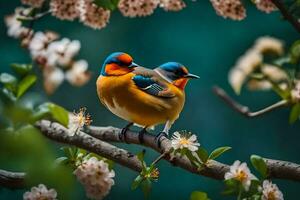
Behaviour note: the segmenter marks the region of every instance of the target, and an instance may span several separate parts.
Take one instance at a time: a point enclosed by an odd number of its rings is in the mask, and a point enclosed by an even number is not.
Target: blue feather
[[[132,78],[132,79],[137,86],[141,89],[148,93],[149,94],[156,96],[160,96],[159,93],[160,92],[164,90],[165,88],[160,85],[152,79],[150,77],[146,77],[141,75],[137,75]]]

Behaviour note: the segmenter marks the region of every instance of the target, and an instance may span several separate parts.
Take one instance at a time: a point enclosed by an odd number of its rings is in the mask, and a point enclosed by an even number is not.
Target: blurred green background
[[[35,23],[35,30],[53,30],[59,32],[61,36],[80,40],[82,45],[79,57],[85,59],[89,62],[90,69],[93,73],[93,78],[88,84],[80,88],[75,88],[66,83],[61,86],[54,95],[47,97],[42,89],[41,84],[32,89],[41,97],[63,106],[70,110],[77,109],[82,106],[86,106],[93,119],[93,125],[123,127],[126,123],[106,110],[98,101],[95,84],[100,68],[105,57],[113,51],[124,51],[132,55],[137,63],[149,67],[153,67],[168,61],[178,61],[187,66],[191,72],[200,75],[201,79],[190,82],[186,89],[187,99],[185,107],[180,117],[172,128],[172,131],[185,129],[191,131],[197,135],[201,144],[209,150],[226,145],[233,147],[231,151],[223,155],[219,160],[230,164],[237,159],[249,162],[250,154],[257,154],[265,157],[292,161],[300,163],[300,135],[299,131],[300,123],[293,125],[288,124],[289,109],[282,109],[255,119],[248,119],[238,114],[228,107],[211,92],[212,85],[218,84],[234,95],[232,90],[227,82],[227,73],[236,60],[253,42],[259,36],[268,35],[283,39],[289,46],[294,40],[299,39],[299,35],[289,23],[282,21],[279,13],[267,15],[257,10],[252,6],[248,6],[247,18],[240,22],[226,20],[216,15],[208,0],[202,0],[195,2],[187,2],[187,8],[180,12],[165,12],[159,9],[151,17],[130,19],[124,17],[117,11],[113,13],[109,24],[105,29],[96,31],[75,22],[61,21],[49,16]],[[222,182],[195,175],[173,166],[163,160],[159,165],[161,174],[159,182],[154,185],[150,199],[174,199],[183,200],[188,199],[191,192],[195,190],[199,190],[207,192],[211,199],[230,199],[230,197],[224,197],[220,194],[223,186]],[[13,62],[22,63],[27,63],[31,62],[28,52],[20,47],[18,41],[8,37],[3,20],[1,20],[0,45],[0,62],[1,72],[10,71],[9,64]],[[130,191],[131,182],[137,174],[123,167],[116,165],[116,183],[107,199],[144,199],[141,190]],[[272,93],[254,92],[250,93],[244,90],[241,96],[235,98],[252,109],[258,109],[277,101],[277,97]],[[299,199],[299,183],[287,181],[276,181],[288,200]],[[10,13],[20,4],[17,0],[0,1],[0,14],[1,18]],[[0,199],[20,199],[24,190],[13,191],[4,189],[0,191]],[[84,191],[78,183],[72,190],[72,199],[85,199]],[[116,144],[137,153],[142,150],[142,147]],[[147,150],[146,159],[153,159],[157,154],[151,150]]]

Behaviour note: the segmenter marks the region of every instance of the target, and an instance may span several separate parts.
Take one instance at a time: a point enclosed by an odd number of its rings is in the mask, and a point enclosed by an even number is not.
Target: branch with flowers
[[[151,190],[151,185],[159,179],[158,163],[163,160],[188,172],[218,180],[224,181],[225,189],[223,194],[249,200],[259,199],[268,200],[283,200],[283,194],[271,179],[284,179],[300,182],[300,166],[295,163],[264,158],[256,155],[251,156],[250,161],[258,176],[253,175],[248,165],[237,160],[231,166],[221,163],[215,160],[231,148],[226,146],[217,148],[210,153],[197,141],[196,135],[185,131],[175,132],[170,139],[162,136],[159,147],[154,136],[146,133],[141,144],[137,133],[130,130],[126,132],[126,139],[120,138],[121,130],[113,127],[100,127],[90,126],[91,120],[84,107],[77,113],[70,113],[64,108],[51,102],[34,101],[27,92],[38,81],[33,69],[38,68],[42,75],[44,88],[48,95],[52,95],[65,80],[73,86],[82,86],[90,80],[92,74],[88,69],[88,64],[86,60],[76,58],[81,46],[79,41],[66,38],[60,38],[59,34],[51,31],[35,31],[33,26],[49,14],[60,20],[77,20],[90,28],[99,29],[106,27],[113,12],[119,10],[124,17],[145,17],[151,15],[156,9],[161,8],[165,11],[180,11],[186,7],[185,1],[181,0],[27,0],[20,0],[26,7],[16,8],[15,13],[4,18],[8,35],[20,41],[20,45],[29,52],[33,65],[15,63],[11,65],[14,74],[0,73],[0,114],[0,152],[21,153],[24,160],[30,157],[28,167],[18,170],[26,172],[12,172],[0,169],[0,186],[15,189],[33,186],[30,191],[24,193],[23,198],[27,200],[44,199],[71,199],[62,197],[64,192],[58,189],[66,184],[62,181],[68,180],[67,174],[77,178],[85,189],[87,197],[91,199],[103,199],[110,191],[115,178],[114,162],[139,173],[132,183],[131,189],[141,188],[147,198]],[[295,42],[287,52],[284,48],[282,41],[269,37],[262,37],[256,41],[252,48],[240,58],[229,74],[229,82],[238,95],[245,83],[251,90],[274,90],[282,100],[257,112],[252,112],[246,107],[235,101],[220,88],[215,87],[215,92],[234,109],[248,117],[258,116],[282,107],[291,107],[290,122],[294,122],[300,117],[300,83],[299,79],[300,41]],[[265,0],[250,0],[258,10],[268,13],[279,10],[283,16],[287,20],[300,32],[299,1]],[[209,0],[217,15],[234,20],[244,20],[247,11],[244,2],[240,0]],[[136,144],[155,150],[160,155],[149,164],[145,160],[145,151],[135,154],[111,144],[111,142]],[[68,145],[61,148],[64,154],[60,157],[49,155],[47,143],[41,135],[45,136],[52,141]],[[191,194],[191,200],[209,200],[208,195],[202,192],[196,191]],[[52,183],[42,179],[48,174],[53,177],[61,177],[62,186],[56,179]],[[47,160],[39,157],[49,157]],[[8,155],[15,158],[17,155]],[[26,98],[31,99],[27,103]]]
[[[214,87],[214,93],[227,103],[231,108],[247,117],[256,117],[280,108],[287,107],[291,108],[289,119],[290,124],[296,122],[300,116],[300,83],[299,79],[300,75],[299,73],[300,53],[299,49],[300,45],[299,41],[294,42],[286,52],[282,40],[266,36],[257,39],[254,45],[242,56],[238,60],[229,73],[228,78],[229,83],[237,95],[239,95],[244,84],[250,91],[267,91],[271,90],[279,96],[280,100],[256,112],[251,112],[247,106],[242,105],[229,96],[221,87]]]
[[[259,178],[253,175],[245,163],[235,162],[231,167],[215,160],[231,147],[218,147],[210,153],[197,141],[196,135],[185,131],[175,132],[170,140],[163,136],[160,141],[159,147],[154,135],[146,134],[142,145],[138,138],[138,133],[130,131],[126,132],[125,140],[120,138],[121,130],[113,127],[98,127],[90,126],[91,118],[83,107],[78,113],[70,113],[62,107],[50,102],[28,106],[28,104],[22,102],[22,98],[35,82],[36,78],[29,65],[15,64],[11,66],[17,75],[5,73],[0,74],[1,89],[0,94],[1,100],[4,105],[3,111],[5,119],[2,119],[0,148],[15,148],[15,137],[11,137],[15,132],[17,137],[26,137],[31,134],[42,134],[53,141],[69,145],[62,148],[65,155],[56,159],[53,166],[47,166],[42,170],[47,171],[55,170],[61,167],[68,167],[85,189],[87,196],[92,199],[102,199],[108,194],[114,183],[113,178],[115,174],[113,167],[114,162],[140,173],[132,183],[132,190],[141,187],[147,197],[148,196],[153,182],[158,181],[159,177],[159,170],[156,165],[162,160],[166,160],[172,164],[192,173],[205,176],[219,180],[225,180],[226,189],[223,194],[237,195],[238,199],[245,198],[252,199],[261,197],[265,195],[277,195],[280,200],[282,193],[269,179],[283,179],[300,181],[300,165],[291,162],[268,159],[253,155],[250,160],[253,166],[260,174]],[[34,178],[30,171],[25,174],[0,171],[0,183],[4,186],[12,188],[27,187],[28,183],[26,180]],[[145,161],[145,151],[135,155],[108,142],[132,143],[145,146],[157,151],[159,155],[149,166]],[[58,193],[42,184],[23,195],[23,199],[31,199],[37,195],[41,198],[50,196],[54,200]],[[28,139],[17,139],[23,143]],[[29,137],[29,141],[34,141],[38,140]],[[40,161],[38,166],[45,161]]]
[[[126,133],[126,141],[120,139],[121,129],[110,127],[97,127],[91,126],[86,128],[86,133],[80,130],[82,125],[78,124],[78,128],[74,129],[74,120],[69,130],[62,125],[45,120],[39,121],[34,125],[41,131],[41,133],[53,141],[75,146],[88,151],[115,162],[130,169],[141,173],[135,181],[132,187],[136,188],[138,183],[146,180],[148,174],[152,174],[147,178],[157,180],[159,176],[156,165],[162,158],[168,161],[173,165],[182,168],[192,173],[209,177],[214,179],[221,180],[225,178],[227,187],[231,188],[232,181],[240,180],[244,187],[246,194],[252,184],[258,184],[252,181],[257,179],[250,172],[246,164],[237,161],[231,166],[220,163],[214,160],[230,148],[218,148],[209,155],[204,148],[200,146],[195,135],[182,134],[175,132],[171,140],[164,137],[161,140],[161,147],[158,146],[154,136],[149,134],[145,134],[144,143],[141,144],[138,138],[138,133],[130,131]],[[289,162],[262,158],[258,156],[252,156],[251,159],[254,167],[263,174],[264,178],[273,179],[273,178],[300,181],[300,165]],[[150,172],[143,159],[140,155],[135,155],[106,142],[122,142],[142,145],[154,149],[161,154],[151,165]],[[1,185],[12,188],[16,188],[24,186],[24,178],[25,174],[19,173],[13,173],[5,171],[0,171],[0,179]],[[90,161],[97,163],[95,156],[83,159],[82,151],[73,154],[73,156],[78,164],[74,164],[74,172],[77,177],[79,176],[79,181],[83,182],[82,177],[77,174],[84,174],[85,165],[89,166]],[[66,162],[69,158],[62,159],[58,158],[59,162]],[[242,178],[248,174],[250,179],[246,178]],[[272,184],[269,182],[264,182],[264,184]],[[200,161],[197,165],[196,159]],[[87,194],[91,195],[87,190]]]

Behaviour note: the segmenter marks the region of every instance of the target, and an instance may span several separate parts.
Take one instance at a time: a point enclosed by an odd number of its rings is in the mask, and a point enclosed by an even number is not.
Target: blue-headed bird
[[[139,134],[140,142],[143,142],[143,135],[148,128],[161,124],[165,124],[164,128],[157,137],[158,142],[162,135],[167,136],[172,125],[179,115],[183,108],[185,100],[185,94],[184,89],[189,79],[200,78],[188,72],[187,68],[181,64],[176,62],[168,62],[158,67],[153,70],[142,67],[133,62],[132,57],[126,53],[116,52],[107,57],[102,67],[101,73],[97,81],[97,92],[100,100],[111,112],[130,123],[122,130],[120,137],[126,141],[126,132],[133,123],[143,127]]]

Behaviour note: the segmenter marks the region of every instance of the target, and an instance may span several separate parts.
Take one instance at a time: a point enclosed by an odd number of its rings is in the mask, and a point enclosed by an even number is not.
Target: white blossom
[[[271,0],[254,0],[254,2],[256,5],[257,9],[258,9],[266,13],[270,13],[277,10],[277,8],[273,3]]]
[[[69,135],[73,136],[74,135],[84,127],[84,125],[85,125],[89,126],[92,121],[90,116],[87,112],[86,114],[86,108],[80,108],[79,112],[78,113],[74,112],[70,114],[69,115],[69,120],[68,127]]]
[[[77,40],[75,40],[71,41],[71,40],[67,38],[64,38],[58,41],[55,41],[49,44],[46,54],[47,54],[47,64],[51,66],[55,66],[58,65],[63,66],[67,66],[72,61],[73,57],[77,54],[80,49],[81,46],[79,41]]]
[[[296,80],[295,82],[295,86],[294,87],[291,91],[291,97],[293,102],[300,102],[300,80]]]
[[[33,187],[32,186],[31,191],[25,192],[23,195],[23,199],[26,200],[57,200],[57,193],[54,189],[50,189],[48,190],[46,186],[43,184],[39,184],[38,187]]]
[[[96,157],[92,157],[87,160],[83,161],[83,162],[74,172],[74,173],[79,181],[81,182],[85,189],[87,196],[88,197],[92,199],[99,200],[103,199],[109,192],[111,188],[114,184],[114,180],[113,179],[115,175],[115,174],[113,170],[109,170],[108,164],[102,160],[99,161]]]
[[[28,48],[30,52],[33,59],[34,59],[40,56],[45,56],[46,54],[46,49],[45,47],[48,42],[48,37],[42,32],[36,32],[30,42]]]
[[[230,171],[225,173],[225,180],[234,179],[242,183],[243,186],[246,191],[248,191],[251,184],[251,180],[253,180],[257,179],[250,171],[246,163],[242,163],[238,160],[237,159],[230,167]]]
[[[247,86],[249,90],[270,90],[272,88],[272,84],[269,81],[265,80],[257,80],[253,79],[253,80],[248,81]]]
[[[62,20],[73,20],[79,16],[78,5],[78,0],[51,0],[50,3],[50,7],[52,15]]]
[[[110,11],[108,10],[106,10],[101,7],[100,7],[95,4],[94,4],[92,0],[79,0],[79,4],[78,9],[80,13],[80,21],[87,26],[91,27],[95,29],[100,29],[105,27],[109,21],[110,15]]]
[[[271,52],[279,55],[283,54],[284,50],[284,46],[282,41],[276,38],[268,36],[265,36],[261,37],[256,40],[253,48],[259,52],[262,53]]]
[[[159,6],[165,10],[166,11],[177,11],[182,10],[185,6],[186,8],[186,5],[184,1],[182,0],[160,0],[160,2]]]
[[[64,77],[64,73],[60,68],[54,67],[46,67],[43,71],[44,83],[44,87],[47,94],[51,94],[55,91],[57,87],[61,85],[64,80],[65,76]]]
[[[268,64],[266,64],[262,66],[262,70],[261,68],[263,74],[273,81],[277,82],[285,80],[289,79],[288,78],[288,76],[286,72],[278,67]]]
[[[75,62],[74,62],[71,68],[71,69],[66,72],[66,80],[68,80],[71,84],[75,86],[79,86],[83,85],[88,81],[90,80],[91,75],[88,71],[88,64],[86,60],[80,60]]]
[[[28,5],[35,8],[40,8],[43,4],[45,0],[21,0],[22,3],[26,5]]]
[[[261,64],[263,59],[261,54],[257,51],[252,49],[249,49],[244,55],[239,58],[236,64],[232,69],[229,74],[228,79],[230,84],[236,93],[239,94],[242,86],[246,79],[248,75],[252,72]]]
[[[23,27],[21,21],[18,20],[19,16],[20,18],[20,13],[25,12],[26,9],[21,7],[19,7],[15,9],[15,13],[11,15],[5,17],[5,20],[4,20],[7,27],[7,32],[8,36],[15,38],[21,38],[25,36],[29,31],[29,29],[25,27]]]
[[[152,14],[159,4],[160,3],[159,0],[120,0],[118,6],[119,9],[123,16],[130,17],[142,17],[147,16]]]
[[[284,200],[283,194],[282,193],[279,189],[275,183],[274,185],[271,181],[265,180],[263,181],[262,196],[262,200]]]
[[[171,139],[171,145],[174,149],[175,150],[179,149],[183,149],[185,148],[191,151],[197,151],[199,146],[200,146],[200,143],[197,142],[197,136],[194,134],[181,134],[178,132],[174,132]]]
[[[241,20],[245,18],[246,16],[246,11],[241,1],[239,0],[210,0],[217,14],[225,18],[229,18],[235,20]]]

